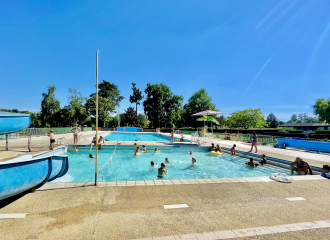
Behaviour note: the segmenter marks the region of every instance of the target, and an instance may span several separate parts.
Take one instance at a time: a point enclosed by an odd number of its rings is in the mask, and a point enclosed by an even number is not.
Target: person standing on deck
[[[171,143],[173,143],[174,137],[174,130],[172,128],[171,133],[171,137],[170,135]]]
[[[50,130],[49,134],[48,135],[50,138],[50,146],[51,150],[54,150],[55,146],[55,137],[53,131],[54,130]]]
[[[78,124],[76,124],[71,130],[72,134],[73,132],[74,140],[74,144],[77,144],[78,142],[79,137],[78,139],[78,134],[81,130],[82,129],[78,128]]]
[[[238,142],[239,136],[239,131],[237,131],[236,136],[236,142]]]
[[[255,153],[257,153],[257,136],[255,132],[253,130],[253,134],[251,146],[251,150],[248,152],[252,152],[254,145],[255,147],[255,151],[256,149]]]

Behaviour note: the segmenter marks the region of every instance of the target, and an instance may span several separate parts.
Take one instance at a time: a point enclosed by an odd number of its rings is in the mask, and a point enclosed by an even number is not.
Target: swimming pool
[[[114,132],[110,134],[105,136],[105,140],[112,141],[136,141],[134,140],[143,141],[147,141],[166,142],[170,142],[170,137],[162,134],[154,133],[120,133]],[[176,140],[180,138],[174,138]],[[184,140],[186,142],[190,140]]]
[[[291,175],[288,169],[279,168],[271,165],[260,166],[256,168],[252,168],[245,165],[248,159],[237,156],[232,156],[228,154],[224,154],[220,156],[210,154],[207,150],[198,148],[190,149],[188,148],[183,149],[165,148],[158,147],[162,152],[154,154],[153,147],[148,148],[148,152],[142,154],[138,156],[134,156],[134,147],[117,148],[111,164],[106,164],[103,170],[98,173],[98,181],[118,181],[141,180],[154,180],[158,179],[157,174],[157,168],[150,168],[150,161],[158,162],[158,166],[165,161],[166,156],[174,164],[165,168],[168,170],[168,175],[165,175],[163,179],[186,179],[209,178],[226,178],[270,176],[271,173],[278,172],[285,173]],[[94,174],[95,170],[95,159],[91,159],[87,156],[91,153],[95,155],[95,151],[90,151],[86,148],[78,150],[80,152],[70,151],[66,153],[69,157],[70,167],[68,173],[63,177],[55,181],[58,182],[92,182],[95,178]],[[98,168],[100,169],[107,161],[113,153],[113,148],[103,148],[98,155]],[[191,161],[192,157],[188,154],[191,149],[193,151],[193,156],[197,161],[196,166],[192,166]]]

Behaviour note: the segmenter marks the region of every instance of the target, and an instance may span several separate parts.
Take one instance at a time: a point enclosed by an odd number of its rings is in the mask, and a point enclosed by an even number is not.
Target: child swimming
[[[166,169],[165,168],[165,164],[163,163],[161,163],[161,166],[158,170],[158,177],[161,178],[163,177],[163,173],[165,173],[167,175],[168,174]]]
[[[192,165],[195,166],[196,165],[195,162],[196,164],[196,159],[194,158],[192,158]]]
[[[144,144],[142,150],[143,151],[147,152],[147,150]]]
[[[193,156],[193,152],[191,150],[189,154],[191,156]]]
[[[135,151],[134,155],[139,155],[143,153],[141,152],[140,151],[140,147],[137,147],[136,151]]]
[[[154,161],[149,162],[151,163],[151,167],[158,167],[158,164],[153,162]]]
[[[172,162],[167,159],[169,158],[165,158],[165,166],[173,166],[173,163]]]
[[[156,149],[155,147],[154,152],[155,153],[159,153],[160,152],[157,147]]]
[[[247,166],[253,167],[257,167],[259,164],[254,162],[254,159],[252,158],[250,158],[250,161],[245,163]]]

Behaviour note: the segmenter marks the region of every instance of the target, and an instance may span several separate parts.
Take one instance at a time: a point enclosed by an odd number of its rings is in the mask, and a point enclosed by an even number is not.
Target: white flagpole
[[[97,48],[96,57],[96,142],[95,147],[96,151],[95,164],[95,186],[97,186],[97,166],[98,148],[98,55],[99,51]]]

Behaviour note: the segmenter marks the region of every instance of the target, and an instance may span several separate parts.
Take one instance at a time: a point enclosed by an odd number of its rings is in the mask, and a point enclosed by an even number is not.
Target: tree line
[[[203,88],[192,94],[187,103],[183,105],[183,96],[173,94],[168,86],[164,84],[154,84],[148,83],[144,91],[145,96],[137,87],[136,83],[132,83],[132,95],[129,96],[130,103],[135,105],[135,109],[132,105],[123,111],[123,113],[118,113],[120,103],[124,98],[119,91],[118,86],[105,80],[99,84],[98,93],[98,102],[99,126],[104,127],[129,126],[137,126],[143,128],[149,128],[166,127],[170,128],[191,127],[197,127],[201,125],[192,114],[202,111],[207,110],[219,111],[209,95]],[[41,111],[35,113],[27,111],[0,109],[0,111],[27,113],[31,115],[31,127],[67,127],[76,124],[95,127],[96,103],[96,93],[91,93],[88,98],[83,96],[75,89],[68,88],[70,94],[67,104],[61,109],[60,102],[56,97],[55,93],[56,89],[56,85],[50,85],[45,93],[42,92]],[[223,116],[216,118],[221,125],[217,127],[247,128],[275,128],[286,122],[278,120],[274,114],[270,113],[266,119],[260,109],[249,109],[233,112],[226,118]],[[314,112],[317,116],[316,118],[310,117],[305,114],[293,114],[288,123],[315,122],[330,122],[330,99],[318,99],[313,106]],[[144,110],[144,114],[138,114],[137,107],[142,103]]]

